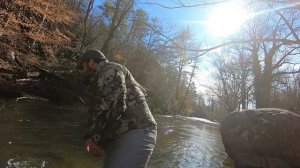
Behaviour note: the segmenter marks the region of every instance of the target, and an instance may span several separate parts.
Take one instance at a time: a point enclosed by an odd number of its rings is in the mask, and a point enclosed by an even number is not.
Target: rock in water
[[[283,168],[287,167],[300,168],[300,116],[292,112],[283,109],[267,108],[261,108],[263,109],[247,110],[231,113],[221,122],[221,133],[223,142],[225,149],[229,156],[235,160],[236,166],[238,168],[246,167],[249,168],[261,167],[276,168]]]

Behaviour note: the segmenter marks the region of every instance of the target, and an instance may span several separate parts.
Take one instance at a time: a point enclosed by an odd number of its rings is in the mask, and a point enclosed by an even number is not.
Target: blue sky
[[[175,30],[178,30],[188,27],[192,30],[195,39],[200,42],[201,41],[207,41],[207,31],[205,26],[203,23],[207,18],[209,14],[213,7],[214,6],[201,7],[181,8],[171,9],[167,9],[156,5],[142,4],[145,3],[157,3],[161,4],[165,6],[177,6],[177,4],[172,0],[139,0],[137,4],[137,8],[141,8],[145,10],[149,15],[151,17],[156,17],[164,21],[164,23],[169,24],[175,27]]]
[[[204,21],[206,17],[207,10],[204,9],[206,8],[186,8],[168,9],[155,5],[141,4],[144,2],[146,2],[159,3],[166,6],[176,6],[176,4],[171,0],[166,0],[162,1],[156,0],[140,0],[137,6],[139,8],[141,8],[145,10],[150,16],[159,18],[163,20],[165,20],[171,24],[174,25],[178,27],[178,29],[187,27],[188,26],[192,29],[195,34],[200,35],[204,30],[202,25],[196,22]]]

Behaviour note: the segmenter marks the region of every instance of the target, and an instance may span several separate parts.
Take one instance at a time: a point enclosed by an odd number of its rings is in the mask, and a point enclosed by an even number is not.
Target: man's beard
[[[82,80],[84,85],[88,86],[90,83],[91,78],[93,75],[94,74],[89,74],[87,75],[82,75]]]

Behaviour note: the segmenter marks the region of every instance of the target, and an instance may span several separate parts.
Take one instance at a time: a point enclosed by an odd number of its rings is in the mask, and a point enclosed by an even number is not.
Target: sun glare
[[[219,37],[225,37],[230,35],[240,30],[241,27],[243,23],[247,20],[248,16],[249,16],[241,3],[227,3],[216,7],[206,21],[208,32],[214,36]]]

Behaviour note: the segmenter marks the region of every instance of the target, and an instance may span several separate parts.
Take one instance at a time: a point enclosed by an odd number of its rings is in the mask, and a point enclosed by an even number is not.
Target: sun
[[[235,2],[236,3],[228,3],[217,6],[211,13],[206,21],[208,32],[214,36],[219,37],[225,37],[235,33],[239,31],[243,23],[248,19],[249,15],[246,11],[243,6],[243,4]]]

